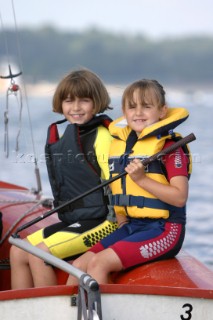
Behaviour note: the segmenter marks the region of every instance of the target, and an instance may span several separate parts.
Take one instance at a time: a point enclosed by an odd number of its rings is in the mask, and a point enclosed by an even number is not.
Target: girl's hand
[[[125,169],[125,170],[129,175],[134,182],[136,183],[141,180],[145,178],[146,177],[143,164],[141,162],[139,159],[135,159],[129,163]]]
[[[145,173],[143,164],[141,163],[139,159],[135,159],[130,163],[129,163],[125,170],[129,175],[132,180],[139,186],[160,200],[169,204],[179,207],[185,206],[188,196],[188,177],[184,176],[176,176],[172,178],[168,184],[163,184],[159,182],[154,180],[146,175]]]

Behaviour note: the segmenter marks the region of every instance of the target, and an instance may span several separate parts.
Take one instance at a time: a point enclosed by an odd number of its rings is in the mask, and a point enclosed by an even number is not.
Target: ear
[[[167,114],[168,108],[167,104],[166,106],[165,104],[161,109],[160,116],[160,120],[165,118]]]

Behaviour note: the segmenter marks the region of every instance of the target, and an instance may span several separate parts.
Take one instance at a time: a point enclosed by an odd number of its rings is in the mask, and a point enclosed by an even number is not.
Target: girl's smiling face
[[[75,97],[72,99],[69,97],[62,102],[62,107],[63,113],[65,117],[70,123],[83,124],[87,123],[89,121],[93,118],[94,114],[94,104],[91,98],[81,98]]]
[[[132,130],[136,131],[138,137],[143,130],[143,129],[157,122],[165,117],[167,110],[167,106],[165,105],[161,107],[158,104],[154,94],[151,89],[145,91],[144,95],[142,97],[140,90],[136,89],[133,93],[131,101],[126,99],[124,102],[123,111],[124,116],[126,119],[129,126]]]

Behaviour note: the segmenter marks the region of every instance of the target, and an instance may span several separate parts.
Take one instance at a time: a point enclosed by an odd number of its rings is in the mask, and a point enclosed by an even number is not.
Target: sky
[[[97,27],[103,30],[118,33],[128,33],[133,34],[138,33],[143,34],[156,39],[167,37],[175,37],[193,35],[208,35],[213,36],[213,0],[114,0],[44,0],[40,1],[22,0],[0,0],[1,26],[3,29],[7,27],[15,28],[15,23],[18,28],[24,27],[39,28],[45,25],[51,25],[61,29],[69,31],[84,30],[91,27]],[[15,14],[15,20],[14,18],[13,7]]]

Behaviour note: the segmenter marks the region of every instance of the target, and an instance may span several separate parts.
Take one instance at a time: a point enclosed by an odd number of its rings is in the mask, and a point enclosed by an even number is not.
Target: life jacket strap
[[[115,195],[109,195],[109,199],[110,205],[119,206],[137,206],[138,208],[142,208],[146,207],[150,208],[159,209],[169,210],[169,205],[165,203],[158,199],[147,198],[142,196],[125,195],[121,194],[117,194]]]
[[[127,207],[136,206],[139,208],[144,208],[144,207],[162,210],[168,210],[172,216],[175,214],[175,216],[185,214],[186,209],[185,205],[184,207],[178,207],[170,205],[158,199],[147,198],[142,196],[137,196],[129,195],[117,194],[115,195],[108,195],[110,205],[117,206],[122,206]]]

